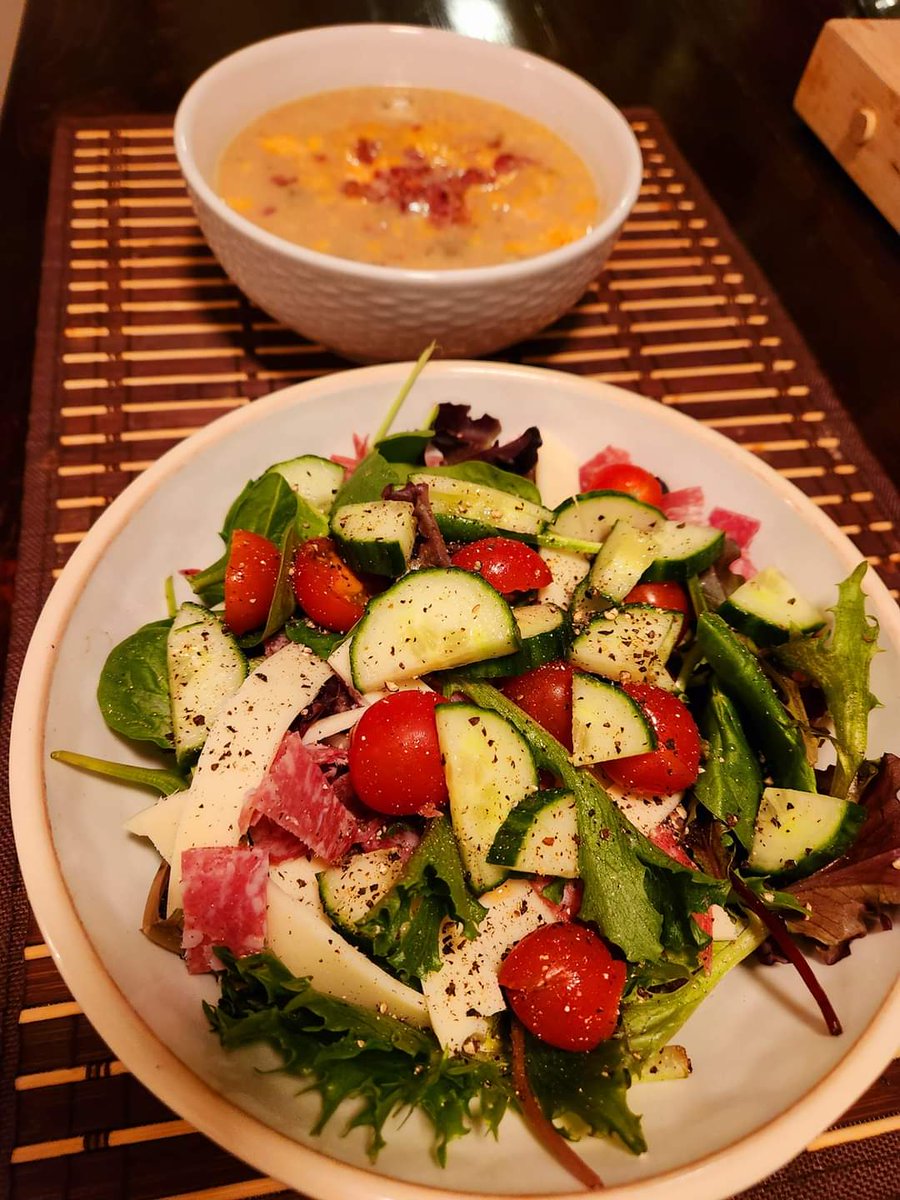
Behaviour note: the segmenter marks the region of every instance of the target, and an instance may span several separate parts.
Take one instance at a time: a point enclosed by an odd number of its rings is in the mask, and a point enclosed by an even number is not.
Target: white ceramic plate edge
[[[58,969],[101,1036],[134,1074],[195,1127],[259,1169],[314,1196],[350,1200],[416,1200],[426,1194],[437,1200],[454,1200],[460,1193],[396,1180],[337,1161],[297,1143],[234,1107],[195,1075],[160,1042],[108,976],[74,908],[54,851],[44,802],[44,749],[41,737],[56,646],[90,571],[108,543],[159,484],[207,445],[278,408],[321,401],[343,390],[347,372],[284,389],[223,417],[167,453],[128,487],[92,527],[58,580],[39,619],[22,669],[22,684],[16,700],[10,744],[10,786],[13,822],[26,885],[38,920]],[[839,1062],[799,1103],[747,1136],[686,1167],[604,1191],[609,1200],[716,1200],[765,1176],[796,1154],[870,1084],[891,1054],[900,1018],[900,982],[896,984],[864,1033]],[[815,526],[850,569],[860,558],[859,552],[815,506],[762,461],[691,419],[632,393],[573,376],[511,365],[449,362],[429,365],[429,373],[457,380],[468,373],[511,379],[522,375],[546,377],[552,387],[630,407],[643,406],[652,422],[692,427],[693,435],[752,471]],[[867,580],[867,593],[884,635],[900,647],[900,612],[874,572]],[[384,384],[387,400],[408,372],[408,364],[392,364],[353,371],[353,380]],[[554,1193],[574,1199],[584,1192]]]

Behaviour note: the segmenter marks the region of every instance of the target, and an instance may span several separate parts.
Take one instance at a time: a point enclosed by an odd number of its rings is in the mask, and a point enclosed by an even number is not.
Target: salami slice
[[[265,944],[269,856],[264,850],[239,847],[209,847],[185,850],[182,855],[182,872],[184,924],[182,946],[190,973],[202,973],[222,968],[213,950],[216,946],[225,946],[238,956],[260,952]]]
[[[748,579],[753,577],[757,572],[747,552],[750,545],[760,527],[760,522],[754,518],[724,508],[716,507],[710,513],[708,519],[710,525],[725,532],[735,543],[741,552],[740,557],[731,564],[731,571]]]
[[[669,520],[697,524],[702,522],[705,505],[704,493],[702,487],[695,485],[671,491],[663,495],[662,500],[659,506]]]

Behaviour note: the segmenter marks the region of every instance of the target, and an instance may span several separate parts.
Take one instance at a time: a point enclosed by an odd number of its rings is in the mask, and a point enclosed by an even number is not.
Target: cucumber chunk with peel
[[[531,751],[523,736],[503,717],[470,704],[454,703],[439,705],[434,712],[450,800],[451,821],[465,867],[475,890],[482,892],[500,883],[508,872],[501,867],[488,862],[488,857],[499,827],[518,802],[538,788],[537,771]]]
[[[217,715],[239,689],[247,674],[247,663],[244,655],[217,615],[197,603],[186,602],[178,609],[167,637],[166,653],[175,748],[179,764],[186,763],[201,750]]]
[[[571,878],[578,877],[578,842],[575,797],[566,789],[546,789],[526,797],[513,808],[497,832],[488,855],[488,862],[531,874]]]
[[[416,536],[417,526],[413,505],[404,501],[382,500],[341,506],[332,515],[330,525],[331,533],[351,567],[357,572],[398,577],[406,571],[411,557]]]
[[[753,873],[771,875],[785,882],[808,875],[838,858],[851,846],[865,818],[866,809],[861,805],[829,795],[768,786],[763,792],[757,817],[747,866]]]
[[[646,682],[672,691],[674,683],[665,666],[681,626],[682,614],[645,605],[628,605],[610,609],[591,620],[586,629],[574,639],[569,658],[572,663],[583,670],[620,682]]]
[[[769,566],[736,589],[720,607],[719,614],[735,629],[748,636],[760,646],[779,645],[795,637],[809,635],[822,628],[826,623],[825,613],[803,597],[781,571]]]
[[[578,766],[604,762],[650,752],[656,749],[656,735],[644,712],[634,699],[612,681],[576,672],[573,679],[572,735],[573,745],[572,762]]]
[[[349,653],[354,687],[363,693],[420,676],[427,672],[452,668],[514,652],[520,645],[518,628],[510,606],[491,585],[479,576],[457,568],[432,568],[410,573],[370,601],[352,636]]]

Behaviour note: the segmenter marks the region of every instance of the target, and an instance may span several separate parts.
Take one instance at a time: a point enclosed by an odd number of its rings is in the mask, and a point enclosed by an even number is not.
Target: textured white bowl
[[[584,80],[544,59],[525,52],[431,29],[382,25],[348,25],[298,32],[252,45],[217,63],[192,85],[179,108],[175,123],[175,148],[204,234],[229,276],[260,307],[292,329],[351,358],[366,361],[413,358],[434,338],[446,357],[476,356],[504,347],[551,323],[577,300],[602,267],[639,190],[642,166],[636,139],[620,111]],[[596,183],[605,215],[588,235],[551,253],[500,266],[442,271],[407,270],[360,263],[323,254],[276,237],[233,211],[216,193],[213,182],[220,155],[237,132],[266,111],[300,97],[342,87],[393,85],[430,87],[474,95],[505,105],[549,126],[582,157]]]
[[[344,1113],[319,1138],[308,1133],[319,1109],[315,1095],[297,1096],[298,1081],[255,1069],[273,1061],[262,1049],[226,1054],[206,1028],[199,1001],[215,997],[212,978],[187,975],[182,962],[146,941],[139,931],[140,913],[159,858],[148,844],[124,834],[123,823],[149,802],[139,791],[50,762],[49,750],[65,747],[111,759],[140,761],[137,752],[106,729],[95,702],[96,682],[107,653],[120,639],[164,611],[163,580],[180,567],[210,561],[219,553],[221,517],[243,482],[291,453],[350,451],[351,433],[374,430],[409,368],[395,365],[342,373],[287,389],[223,417],[158,460],[103,513],[68,563],[40,618],[22,672],[10,747],[10,790],[16,839],[29,896],[55,962],[84,1011],[115,1054],[175,1112],[261,1170],[308,1195],[333,1200],[457,1200],[520,1195],[575,1199],[583,1195],[513,1115],[504,1120],[499,1141],[473,1135],[451,1145],[446,1172],[434,1166],[423,1114],[389,1123],[388,1146],[373,1169],[366,1159],[362,1130],[344,1134]],[[632,1104],[643,1116],[650,1151],[637,1160],[606,1142],[589,1139],[578,1148],[609,1185],[603,1200],[723,1200],[778,1167],[842,1112],[896,1052],[900,1014],[900,928],[855,942],[851,956],[830,968],[816,967],[844,1024],[844,1037],[830,1038],[794,971],[746,965],[729,974],[679,1034],[695,1065],[687,1081],[635,1085]],[[416,429],[440,400],[461,401],[500,417],[509,438],[533,423],[579,461],[611,441],[676,487],[701,483],[710,502],[753,514],[763,521],[752,556],[790,572],[813,601],[827,606],[860,555],[825,514],[765,464],[707,427],[637,395],[573,376],[500,364],[436,363],[421,376],[396,426]],[[867,581],[870,611],[880,620],[882,652],[873,663],[873,689],[884,705],[871,715],[870,751],[897,750],[900,725],[900,611],[873,572]]]

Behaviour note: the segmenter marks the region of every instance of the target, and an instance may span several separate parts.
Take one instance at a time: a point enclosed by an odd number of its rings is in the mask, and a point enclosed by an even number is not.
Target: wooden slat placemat
[[[347,366],[322,348],[305,342],[254,308],[221,273],[198,229],[173,156],[169,119],[67,119],[59,129],[53,165],[17,596],[4,722],[6,739],[15,676],[42,599],[93,520],[136,474],[174,444],[219,415],[281,386]],[[570,371],[629,387],[689,414],[753,450],[799,487],[851,537],[894,592],[900,587],[900,506],[897,495],[862,443],[773,294],[652,112],[630,113],[646,160],[642,194],[602,279],[558,325],[501,357]],[[289,1195],[192,1131],[136,1082],[99,1039],[61,981],[29,913],[14,869],[7,821],[0,834],[0,996],[3,1018],[0,1145],[13,1199],[241,1200]],[[900,1190],[894,1168],[900,1148],[900,1067],[896,1061],[839,1125],[745,1200],[792,1200],[813,1195],[841,1200],[897,1200]]]

